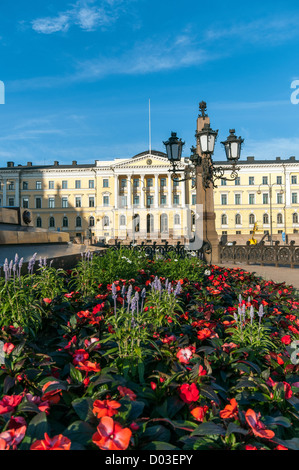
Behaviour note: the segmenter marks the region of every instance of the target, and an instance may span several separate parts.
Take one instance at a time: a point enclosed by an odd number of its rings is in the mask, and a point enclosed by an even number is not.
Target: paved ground
[[[240,268],[243,270],[250,272],[255,272],[259,276],[267,280],[271,280],[275,282],[280,283],[284,282],[288,285],[292,285],[294,287],[299,290],[299,268],[280,267],[268,266],[252,265],[230,264],[219,264],[217,265],[229,268]]]
[[[37,261],[40,257],[45,258],[43,257],[49,258],[57,256],[63,256],[87,252],[85,251],[99,249],[98,247],[87,246],[83,245],[69,243],[67,244],[52,244],[26,245],[0,246],[0,266],[2,266],[6,258],[9,260],[14,259],[16,253],[18,254],[19,258],[24,257],[24,262],[29,261],[35,252],[37,253]]]

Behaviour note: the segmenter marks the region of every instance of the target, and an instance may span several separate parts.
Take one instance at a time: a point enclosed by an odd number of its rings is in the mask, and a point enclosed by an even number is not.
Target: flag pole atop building
[[[151,118],[150,103],[150,98],[149,100],[149,154],[151,154]]]

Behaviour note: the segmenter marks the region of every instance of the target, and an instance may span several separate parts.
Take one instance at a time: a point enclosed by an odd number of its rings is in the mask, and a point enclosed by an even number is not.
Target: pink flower
[[[184,364],[188,364],[190,360],[191,359],[193,354],[192,350],[188,347],[185,348],[181,349],[177,352],[177,354],[176,355],[179,360],[179,362]]]
[[[22,394],[20,395],[13,395],[11,396],[5,395],[0,402],[0,414],[4,414],[9,413],[14,411],[16,407],[20,404],[22,400],[24,395]]]

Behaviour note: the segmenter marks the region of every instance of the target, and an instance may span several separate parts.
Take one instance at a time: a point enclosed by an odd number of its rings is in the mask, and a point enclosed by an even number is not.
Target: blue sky
[[[213,1],[123,0],[25,1],[17,0],[10,2],[0,0],[0,79],[5,85],[5,104],[0,104],[0,158],[3,165],[8,161],[23,164],[29,161],[48,164],[56,160],[62,163],[69,163],[73,160],[83,163],[132,156],[149,148],[149,99],[151,104],[151,148],[164,151],[163,143],[174,130],[185,142],[184,155],[189,156],[191,146],[195,144],[195,132],[199,101],[206,100],[212,127],[220,130],[215,152],[215,160],[225,159],[221,142],[233,127],[245,140],[242,157],[249,155],[267,159],[278,157],[288,158],[294,154],[299,161],[299,104],[291,103],[291,82],[299,78],[299,7],[297,1]]]

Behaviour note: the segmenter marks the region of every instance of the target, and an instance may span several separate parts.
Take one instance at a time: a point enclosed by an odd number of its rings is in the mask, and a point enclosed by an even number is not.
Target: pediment
[[[166,157],[165,157],[148,153],[144,154],[114,164],[114,168],[138,168],[165,167],[169,168],[169,163]]]

